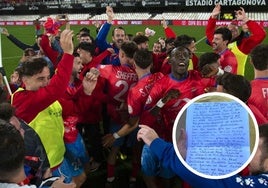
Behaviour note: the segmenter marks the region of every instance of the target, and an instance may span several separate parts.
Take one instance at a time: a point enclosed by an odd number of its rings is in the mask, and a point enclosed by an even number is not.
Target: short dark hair
[[[81,32],[90,34],[90,29],[89,29],[85,27],[84,27],[80,29],[79,32],[80,33]]]
[[[182,46],[189,48],[187,47],[194,41],[196,41],[194,37],[191,37],[187,35],[180,35],[176,37],[174,41],[174,45],[175,47]]]
[[[217,78],[217,83],[220,85],[222,85],[226,92],[227,93],[232,95],[238,98],[242,101],[246,103],[248,100],[251,94],[251,86],[249,81],[243,76],[225,72],[225,73]]]
[[[230,42],[232,38],[232,34],[230,30],[226,27],[221,27],[217,29],[214,31],[214,34],[221,34],[224,41],[228,40],[228,44]]]
[[[123,42],[120,49],[125,53],[127,57],[132,58],[133,58],[134,53],[136,52],[138,48],[135,42],[131,41],[127,42]]]
[[[118,29],[123,30],[125,33],[125,29],[122,27],[115,27],[112,31],[112,36],[114,36],[115,30]]]
[[[134,42],[138,45],[145,42],[149,41],[149,38],[147,36],[143,35],[136,35],[133,39]]]
[[[134,58],[135,64],[139,67],[143,69],[145,69],[150,66],[152,65],[153,61],[153,57],[152,52],[147,49],[138,49],[134,54]]]
[[[251,52],[250,55],[254,68],[261,71],[264,70],[268,69],[268,45],[266,44],[261,44],[257,45]]]
[[[20,68],[20,70],[19,74],[21,74],[21,76],[32,76],[36,74],[41,73],[44,67],[48,67],[48,65],[46,61],[43,57],[33,57],[35,58],[31,58],[27,61],[23,63],[22,64]]]
[[[17,174],[20,169],[23,168],[24,155],[24,142],[22,137],[18,130],[11,124],[8,122],[0,119],[0,154],[1,152],[0,159],[0,181],[3,182],[9,183],[11,178],[14,177],[14,174]]]
[[[92,44],[85,42],[81,42],[80,44],[79,42],[78,49],[81,49],[91,53],[92,57],[93,56],[95,55],[95,51],[96,47],[94,44]]]
[[[15,111],[15,109],[10,103],[6,102],[2,102],[4,103],[0,103],[0,119],[7,121],[9,121],[10,120],[13,115],[14,117]]]
[[[199,57],[198,66],[199,70],[202,70],[203,67],[208,64],[216,63],[221,56],[219,54],[212,52],[207,52],[203,54]]]

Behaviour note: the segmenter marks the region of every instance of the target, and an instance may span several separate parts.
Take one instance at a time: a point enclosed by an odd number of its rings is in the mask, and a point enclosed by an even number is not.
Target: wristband
[[[114,134],[113,132],[113,137],[116,139],[120,138],[120,136],[115,132]]]
[[[156,106],[160,108],[161,108],[166,104],[162,102],[162,99],[161,99],[157,102]]]
[[[218,68],[218,71],[216,75],[219,76],[223,75],[224,73],[224,71],[220,68]]]

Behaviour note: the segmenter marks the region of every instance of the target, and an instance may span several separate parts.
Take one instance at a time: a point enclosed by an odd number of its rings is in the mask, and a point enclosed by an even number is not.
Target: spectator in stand
[[[23,168],[24,162],[25,152],[24,147],[24,142],[23,138],[18,130],[10,123],[4,120],[0,120],[0,137],[1,145],[0,150],[1,154],[0,163],[0,187],[5,188],[17,188],[21,187],[26,188],[37,188],[37,185],[30,185]],[[53,178],[42,183],[40,187],[46,187],[50,186],[56,188],[75,188],[75,183],[67,184],[63,183],[64,176],[58,179]]]
[[[232,22],[227,26],[229,30],[230,30],[232,34],[232,38],[229,42],[228,47],[233,53],[236,57],[238,64],[237,70],[237,74],[244,75],[245,66],[247,59],[248,55],[254,47],[261,43],[265,38],[266,37],[266,33],[264,29],[256,22],[248,18],[243,8],[240,8],[240,10],[235,11],[236,15],[236,22]],[[208,24],[206,30],[206,35],[208,40],[211,45],[213,44],[213,38],[214,32],[216,25],[217,18],[221,11],[221,5],[216,3],[215,8],[214,8],[208,21]],[[239,32],[238,23],[240,20],[242,23],[242,25],[247,25],[248,29],[251,34],[249,36],[244,34],[246,33],[244,32]],[[231,71],[234,73],[236,72]]]
[[[251,60],[251,64],[253,65],[254,69],[254,80],[251,81],[252,93],[248,101],[248,104],[256,106],[262,114],[265,119],[267,124],[268,120],[268,53],[267,55],[268,45],[266,44],[260,44],[253,49],[250,54]]]
[[[113,48],[115,53],[109,56],[104,60],[104,64],[107,64],[120,65],[119,56],[119,50],[121,46],[125,39],[125,30],[121,27],[117,27],[113,29],[112,34],[112,44],[109,44],[106,40],[108,33],[111,27],[112,21],[114,17],[114,13],[112,7],[108,6],[106,8],[106,13],[108,17],[107,22],[104,23],[100,29],[97,35],[96,40],[96,44],[100,51],[101,52],[102,52],[108,48]]]
[[[61,34],[60,42],[61,46],[64,51],[63,57],[58,65],[56,74],[55,74],[50,81],[50,72],[44,59],[40,58],[35,58],[30,61],[24,63],[22,67],[21,76],[25,88],[19,88],[12,96],[12,104],[16,109],[16,116],[22,119],[32,127],[38,134],[45,148],[51,167],[53,175],[59,175],[64,174],[66,182],[72,182],[72,175],[70,171],[70,165],[64,158],[65,148],[63,138],[64,129],[62,115],[62,108],[60,104],[57,100],[63,95],[69,83],[72,70],[74,57],[72,56],[73,50],[73,45],[72,41],[73,33],[71,30],[65,29]]]
[[[134,69],[133,58],[134,53],[138,49],[136,44],[133,42],[124,42],[121,46],[119,53],[120,62],[121,64],[120,66],[112,65],[101,65],[99,68],[100,76],[104,78],[106,83],[105,84],[106,89],[108,98],[107,110],[110,117],[109,132],[115,136],[116,140],[112,147],[108,156],[107,163],[107,187],[114,183],[115,177],[115,168],[117,155],[121,146],[123,145],[124,139],[123,137],[119,138],[119,137],[116,133],[126,122],[129,118],[129,115],[127,109],[127,97],[129,89],[137,82],[138,78],[136,73]]]
[[[137,136],[138,140],[143,140],[148,146],[163,166],[170,169],[185,181],[189,183],[192,187],[209,188],[225,188],[229,187],[236,188],[248,188],[252,187],[259,188],[263,188],[267,187],[268,178],[267,173],[268,169],[267,164],[268,156],[267,152],[268,136],[268,124],[264,124],[259,126],[259,141],[257,151],[255,155],[249,165],[250,175],[246,176],[235,175],[228,178],[220,179],[207,179],[199,176],[195,174],[186,168],[179,159],[175,152],[173,144],[160,139],[156,132],[151,128],[144,125],[140,125],[140,129]],[[180,151],[186,150],[186,145],[183,143],[186,143],[186,135],[184,135],[183,139],[178,140],[181,146]]]

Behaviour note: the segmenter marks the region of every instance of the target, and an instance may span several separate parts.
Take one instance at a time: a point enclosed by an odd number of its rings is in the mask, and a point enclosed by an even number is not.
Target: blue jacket
[[[119,56],[118,58],[119,50],[114,44],[109,44],[106,40],[108,34],[111,27],[111,24],[110,24],[106,22],[106,23],[103,24],[98,33],[96,37],[96,42],[97,46],[100,50],[100,52],[102,52],[106,50],[108,48],[113,48],[115,52],[115,55],[111,54],[113,55],[107,56],[104,60],[104,64],[107,64],[120,65]]]
[[[152,151],[158,158],[165,167],[169,168],[185,181],[189,183],[192,187],[197,188],[242,188],[246,187],[250,188],[254,187],[255,188],[261,188],[268,187],[268,174],[261,174],[254,176],[245,176],[243,177],[238,175],[232,176],[228,178],[222,179],[207,179],[196,175],[190,171],[182,164],[177,156],[172,144],[165,141],[159,138],[157,138],[151,143],[150,148]]]

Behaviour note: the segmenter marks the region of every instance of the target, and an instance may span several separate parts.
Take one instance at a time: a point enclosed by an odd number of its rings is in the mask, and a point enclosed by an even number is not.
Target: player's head
[[[219,52],[227,48],[228,43],[230,42],[232,38],[232,34],[230,30],[228,28],[224,27],[221,27],[215,30],[212,42],[212,47],[214,51],[218,53]]]
[[[224,92],[232,95],[238,98],[244,102],[247,102],[251,94],[251,87],[250,83],[244,76],[232,74],[233,73],[224,73],[223,75],[218,77],[217,80],[217,91],[222,92]]]
[[[182,46],[186,47],[187,48],[192,52],[190,53],[194,53],[196,50],[195,38],[193,37],[191,37],[187,35],[180,35],[178,36],[177,36],[174,42],[175,47]]]
[[[152,63],[153,63],[153,59],[152,52],[151,52],[147,49],[138,49],[134,54],[134,61],[137,68],[137,66],[140,67],[142,69],[147,69],[145,68],[151,67]]]
[[[140,34],[138,35],[136,35],[133,39],[133,41],[137,44],[139,49],[148,49],[149,47],[149,38],[147,36]]]
[[[120,63],[123,64],[129,63],[129,61],[133,59],[134,54],[138,48],[135,42],[131,41],[127,42],[123,42],[119,51],[119,55]]]
[[[120,48],[125,39],[125,30],[121,27],[117,27],[113,29],[112,34],[112,39],[114,43],[117,48]]]
[[[11,104],[7,102],[2,102],[4,103],[0,103],[0,119],[4,120],[12,124],[20,133],[24,138],[24,130],[21,126],[21,124],[17,117],[15,115],[15,109]]]
[[[232,36],[232,40],[236,38],[240,35],[239,26],[238,28],[237,22],[233,21],[226,27],[231,31]]]
[[[199,57],[198,67],[201,72],[202,72],[203,67],[208,64],[214,66],[216,68],[218,68],[220,65],[220,55],[216,53],[212,52],[207,52],[203,54]]]
[[[255,69],[260,71],[267,70],[268,68],[268,45],[266,44],[260,44],[253,49],[250,54],[251,59],[251,63],[252,63]]]
[[[87,42],[83,42],[79,43],[79,44],[77,48],[77,51],[79,54],[83,64],[87,64],[87,63],[91,62],[93,55],[94,57],[95,52],[95,48],[96,48],[94,44],[91,44]]]
[[[171,65],[171,71],[173,75],[177,75],[180,76],[185,75],[188,69],[190,57],[191,51],[190,53],[189,49],[183,46],[180,46],[172,50],[170,56],[169,61]]]
[[[24,142],[22,137],[17,129],[12,125],[8,122],[0,119],[0,154],[1,152],[0,159],[0,182],[5,182],[9,183],[11,181],[23,170],[24,152]]]
[[[20,72],[23,83],[25,84],[26,90],[30,90],[35,91],[42,87],[43,87],[47,86],[50,80],[50,71],[47,63],[45,59],[41,57],[39,58],[32,58],[22,64],[21,68],[21,72]]]

